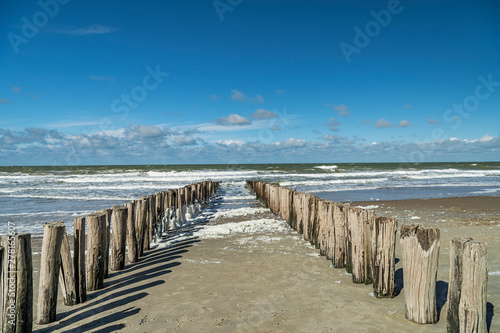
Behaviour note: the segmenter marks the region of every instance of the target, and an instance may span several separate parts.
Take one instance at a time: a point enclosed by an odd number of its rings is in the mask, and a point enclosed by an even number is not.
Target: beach
[[[404,315],[401,251],[398,240],[396,247],[396,275],[398,294],[394,299],[377,299],[372,296],[372,286],[353,284],[344,269],[335,268],[282,220],[273,215],[249,194],[241,184],[222,184],[220,195],[205,208],[197,223],[178,230],[163,239],[136,264],[127,264],[125,271],[111,272],[104,289],[90,293],[86,303],[67,308],[59,298],[57,321],[51,324],[33,327],[35,332],[172,332],[381,332],[444,332],[446,328],[446,300],[449,269],[449,246],[451,238],[466,237],[488,243],[489,278],[488,283],[488,321],[491,332],[500,332],[500,322],[494,312],[500,303],[500,249],[497,239],[500,234],[500,197],[473,197],[351,202],[350,205],[373,208],[377,215],[395,217],[402,223],[419,223],[438,227],[442,233],[437,288],[437,300],[440,319],[436,325],[420,325],[409,322]]]

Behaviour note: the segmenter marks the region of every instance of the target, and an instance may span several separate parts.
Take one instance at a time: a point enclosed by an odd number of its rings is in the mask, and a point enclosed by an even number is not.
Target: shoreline
[[[59,295],[57,322],[47,325],[34,325],[34,332],[60,332],[80,328],[90,332],[106,331],[147,332],[194,331],[231,332],[238,330],[251,332],[316,331],[341,331],[364,332],[372,330],[391,332],[441,332],[446,330],[446,300],[449,275],[449,242],[454,237],[469,237],[488,243],[488,262],[490,269],[488,285],[488,318],[491,332],[500,332],[500,320],[493,314],[500,304],[500,245],[497,240],[500,235],[500,197],[464,197],[466,198],[424,199],[350,203],[354,206],[377,205],[376,214],[397,217],[400,223],[419,223],[437,226],[441,231],[441,246],[437,286],[437,300],[440,319],[436,325],[416,325],[405,319],[399,241],[396,242],[398,296],[392,299],[379,300],[370,295],[370,286],[352,284],[350,276],[342,269],[332,268],[328,261],[291,229],[276,230],[269,232],[233,232],[217,238],[190,237],[163,249],[159,247],[150,251],[136,264],[127,264],[125,271],[111,272],[103,290],[90,293],[86,303],[67,308]],[[241,218],[224,217],[208,222],[206,226],[275,217],[269,212],[261,212]],[[262,207],[255,199],[246,199],[251,207]],[[496,221],[475,224],[470,218]]]

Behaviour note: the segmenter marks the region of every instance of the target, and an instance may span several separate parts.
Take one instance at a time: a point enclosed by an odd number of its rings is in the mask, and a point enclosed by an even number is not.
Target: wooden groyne
[[[57,295],[60,287],[66,306],[86,302],[87,291],[102,289],[109,270],[118,271],[124,269],[126,261],[133,263],[149,249],[151,243],[186,220],[188,214],[194,214],[214,195],[219,187],[219,182],[205,181],[153,194],[125,204],[97,211],[84,217],[75,217],[74,222],[74,254],[72,259],[64,222],[45,223],[43,235],[37,315],[37,324],[47,324],[56,320]],[[33,323],[33,272],[30,234],[18,235],[9,231],[8,235],[2,236],[0,240],[0,323],[1,333],[14,332],[31,332]]]
[[[396,296],[395,267],[395,250],[398,227],[397,219],[376,216],[373,210],[352,207],[328,200],[321,199],[311,194],[299,192],[289,188],[261,181],[246,181],[247,188],[274,213],[280,216],[307,241],[321,251],[320,255],[331,261],[333,267],[342,268],[352,275],[353,283],[373,284],[373,295],[378,298],[391,298]],[[448,292],[447,332],[486,332],[486,300],[487,278],[486,244],[468,239],[453,239],[451,243],[450,264],[450,284]],[[402,249],[405,307],[405,315],[408,320],[422,324],[436,323],[438,319],[436,304],[436,284],[440,243],[440,229],[417,225],[402,224],[400,228],[400,244]]]

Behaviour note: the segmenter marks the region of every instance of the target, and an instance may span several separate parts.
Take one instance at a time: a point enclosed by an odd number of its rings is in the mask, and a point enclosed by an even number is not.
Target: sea
[[[426,163],[404,164],[396,163],[278,164],[218,165],[141,165],[87,166],[18,166],[0,167],[0,234],[7,234],[10,225],[18,233],[31,233],[36,236],[43,234],[43,224],[49,222],[64,221],[71,227],[74,217],[87,215],[97,210],[128,202],[143,196],[206,180],[221,181],[221,192],[246,196],[250,195],[245,188],[245,180],[261,180],[274,183],[338,202],[379,201],[409,199],[500,195],[500,162],[469,162],[465,163]]]

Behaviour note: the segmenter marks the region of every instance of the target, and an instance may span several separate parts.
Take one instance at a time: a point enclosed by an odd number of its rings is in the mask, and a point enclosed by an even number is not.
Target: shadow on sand
[[[52,332],[58,330],[62,332],[85,332],[89,331],[105,333],[116,332],[127,327],[119,322],[125,318],[139,313],[142,308],[135,307],[133,303],[144,298],[149,295],[145,290],[166,283],[162,276],[171,272],[173,268],[182,263],[178,261],[189,248],[200,240],[194,239],[176,242],[172,247],[155,249],[147,252],[140,258],[138,263],[130,264],[123,271],[110,272],[109,279],[105,281],[104,288],[87,294],[87,302],[71,307],[64,307],[69,310],[57,314],[57,323],[50,326],[42,327],[32,332]],[[64,330],[67,326],[105,312],[112,312],[107,315],[88,322],[76,328]],[[113,310],[119,307],[123,307],[129,304],[131,305],[125,309]]]

